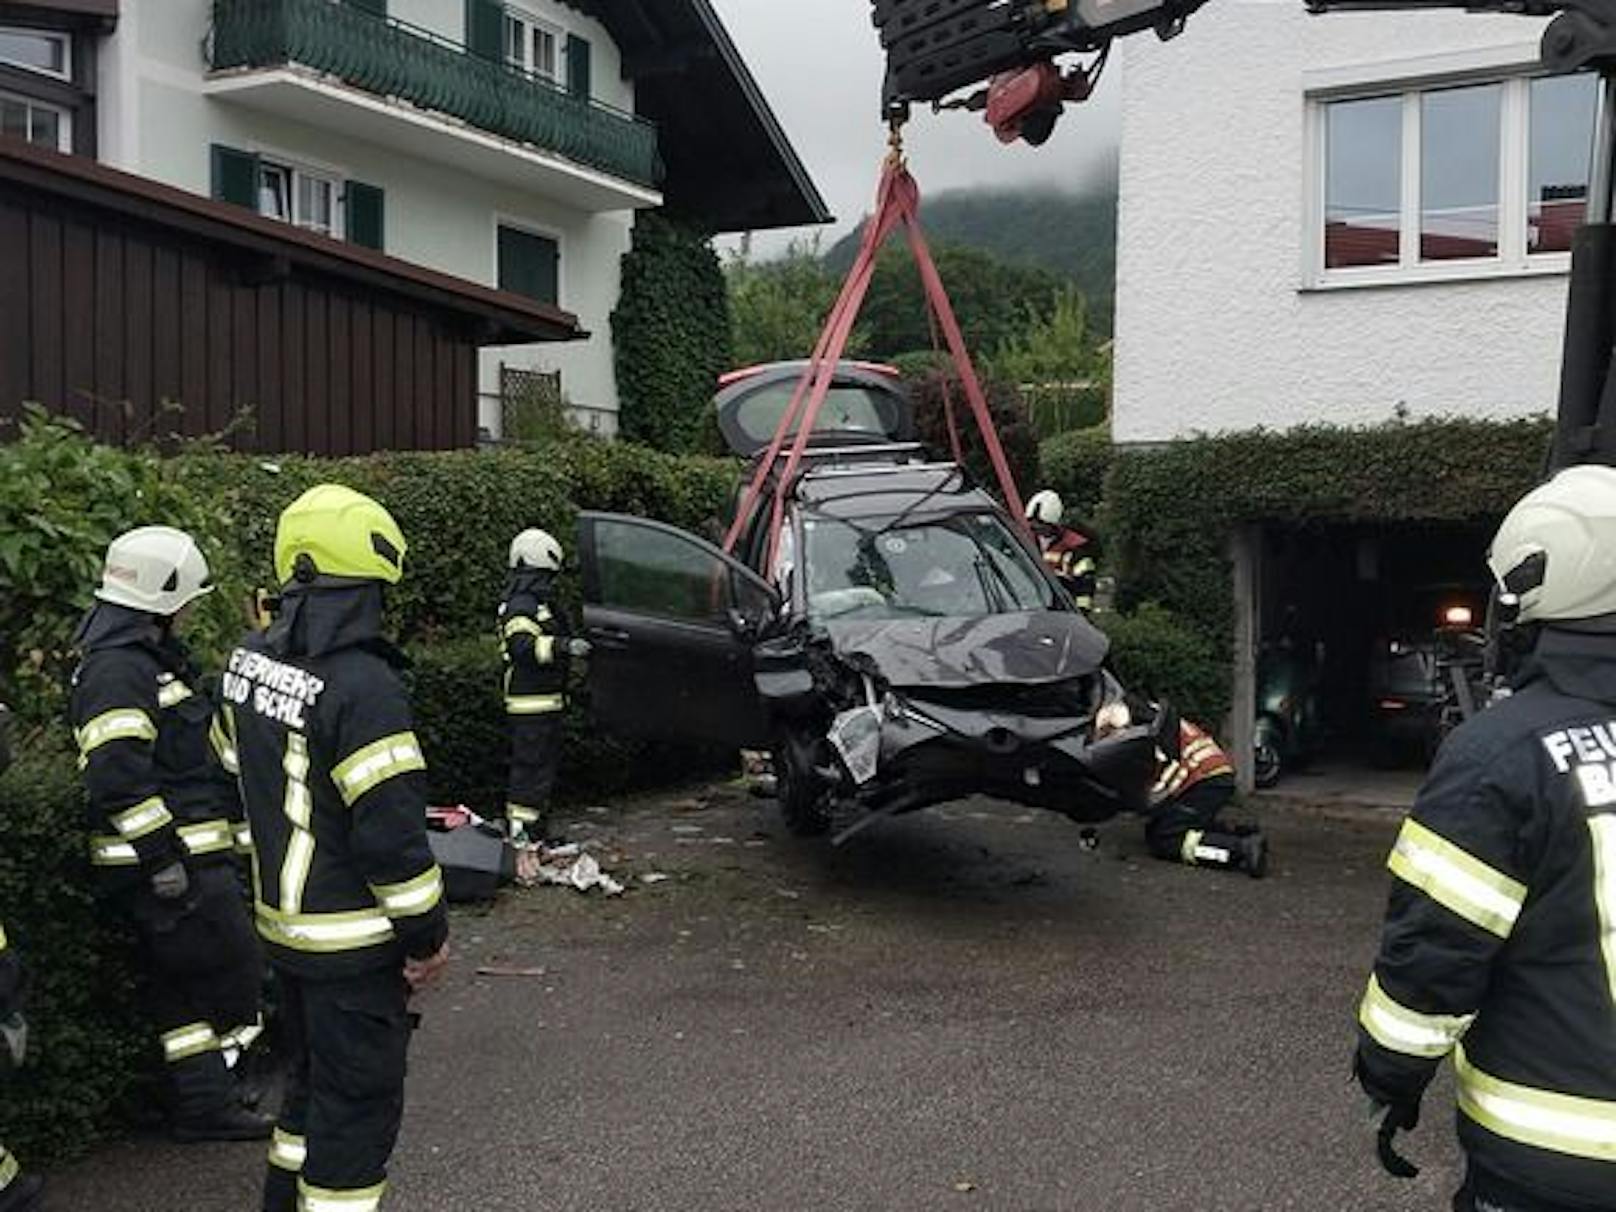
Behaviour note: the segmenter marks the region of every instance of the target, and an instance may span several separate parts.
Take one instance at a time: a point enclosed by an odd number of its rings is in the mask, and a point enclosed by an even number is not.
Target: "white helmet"
[[[509,562],[512,569],[524,567],[544,571],[560,571],[563,559],[562,545],[548,532],[538,529],[530,529],[521,533],[513,540],[510,550]]]
[[[214,590],[206,560],[194,540],[187,533],[170,527],[154,526],[132,530],[114,540],[108,548],[101,583],[94,596],[101,601],[159,616],[171,616],[188,604]]]
[[[1037,493],[1026,503],[1026,516],[1030,522],[1051,526],[1060,526],[1064,519],[1064,504],[1061,497],[1055,491],[1046,489]]]
[[[1502,592],[1518,604],[1518,619],[1521,623],[1582,620],[1616,614],[1616,468],[1588,465],[1565,469],[1547,483],[1527,494],[1506,517],[1494,540],[1487,559]]]

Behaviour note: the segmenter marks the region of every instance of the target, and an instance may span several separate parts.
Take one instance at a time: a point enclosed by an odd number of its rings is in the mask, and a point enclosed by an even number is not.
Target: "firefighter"
[[[382,505],[347,488],[324,484],[300,496],[279,518],[273,559],[283,593],[271,628],[248,635],[229,658],[223,689],[225,719],[238,754],[243,794],[256,849],[256,917],[277,981],[290,1074],[271,1146],[263,1202],[266,1212],[321,1209],[372,1212],[380,1206],[403,1111],[407,1051],[412,1029],[409,997],[437,977],[449,957],[443,880],[427,841],[425,765],[399,674],[403,659],[382,634],[383,592],[402,577],[406,540]]]
[[[566,657],[588,655],[587,641],[568,638],[554,602],[554,586],[565,555],[559,541],[543,530],[529,529],[516,536],[509,551],[509,576],[498,619],[505,664],[504,699],[511,744],[506,819],[513,841],[536,844],[543,840],[545,817],[560,758],[565,705]]]
[[[1037,538],[1044,560],[1056,577],[1068,590],[1077,606],[1086,613],[1092,611],[1097,584],[1096,545],[1092,535],[1080,528],[1065,525],[1065,504],[1056,492],[1047,489],[1037,493],[1027,502],[1026,515]]]
[[[242,895],[236,855],[249,845],[234,777],[234,756],[178,633],[192,604],[212,589],[207,563],[191,536],[160,525],[127,532],[109,546],[95,605],[80,625],[74,643],[82,658],[73,678],[70,711],[88,795],[92,864],[110,904],[138,936],[152,1017],[160,1034],[171,1096],[171,1132],[181,1141],[262,1139],[270,1135],[270,1120],[246,1109],[230,1066],[260,1029],[261,957]]]
[[[1589,466],[1566,470],[1519,501],[1496,535],[1488,559],[1504,604],[1535,637],[1512,696],[1463,724],[1444,744],[1391,853],[1392,888],[1380,953],[1361,1006],[1355,1070],[1379,1123],[1381,1160],[1392,1173],[1411,1178],[1414,1168],[1395,1154],[1395,1134],[1417,1126],[1423,1094],[1445,1056],[1453,1055],[1458,1088],[1459,1136],[1468,1158],[1466,1182],[1453,1207],[1498,1212],[1587,1212],[1616,1209],[1616,572],[1616,469]]]
[[[1223,827],[1217,820],[1237,792],[1234,768],[1225,752],[1207,732],[1186,719],[1179,722],[1179,752],[1175,755],[1161,754],[1160,769],[1151,797],[1151,810],[1146,825],[1146,843],[1155,857],[1188,865],[1245,872],[1256,880],[1266,876],[1268,861],[1266,838],[1256,829]]]

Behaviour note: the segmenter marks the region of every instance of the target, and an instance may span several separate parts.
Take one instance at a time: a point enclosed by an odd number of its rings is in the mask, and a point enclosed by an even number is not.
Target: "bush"
[[[70,740],[58,732],[24,745],[15,766],[0,778],[0,903],[10,941],[26,958],[32,982],[28,1012],[31,1028],[28,1066],[0,1084],[0,1139],[33,1167],[84,1150],[110,1127],[116,1109],[156,1059],[153,1037],[138,1011],[129,964],[132,944],[93,900],[82,799]]]
[[[1123,684],[1132,692],[1172,703],[1183,716],[1218,727],[1230,706],[1230,677],[1224,652],[1199,629],[1189,625],[1155,603],[1146,603],[1131,614],[1099,614],[1095,620],[1112,640],[1111,661]]]
[[[635,222],[632,251],[623,258],[621,298],[611,317],[624,437],[672,454],[716,450],[717,432],[711,403],[719,376],[733,367],[730,314],[724,274],[708,238],[654,214],[641,214]]]
[[[997,492],[998,483],[960,379],[951,369],[925,374],[910,384],[919,439],[939,457],[952,457],[946,406],[950,400],[967,467],[978,482]],[[1040,472],[1038,443],[1019,393],[1012,384],[989,380],[982,383],[992,421],[1019,489],[1025,495],[1039,482]]]
[[[1108,427],[1101,426],[1062,434],[1041,443],[1042,485],[1059,492],[1071,517],[1092,525],[1099,512],[1105,489],[1105,481],[1113,459],[1114,449]]]
[[[502,663],[492,631],[487,639],[458,641],[416,648],[409,653],[413,664],[409,677],[417,728],[427,759],[433,802],[441,804],[466,804],[486,816],[500,815],[505,800],[508,746],[501,692]],[[659,745],[614,737],[591,725],[586,702],[575,694],[565,721],[565,741],[557,791],[558,801],[575,802],[712,774],[733,765],[734,753],[681,746]]]

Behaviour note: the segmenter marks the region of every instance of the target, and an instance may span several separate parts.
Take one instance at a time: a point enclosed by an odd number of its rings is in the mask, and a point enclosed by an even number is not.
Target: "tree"
[[[730,300],[734,354],[738,366],[809,358],[841,289],[841,279],[822,262],[817,238],[810,242],[793,241],[782,258],[756,263],[736,254],[725,267]],[[855,330],[847,352],[857,355],[868,339],[860,328]]]
[[[1028,307],[1024,314],[1024,323],[997,346],[990,359],[994,373],[1018,384],[1067,384],[1092,381],[1103,360],[1094,345],[1088,326],[1085,300],[1075,287],[1067,287],[1057,293],[1047,308]]]
[[[959,322],[967,348],[976,358],[998,349],[1024,327],[1029,310],[1044,311],[1068,283],[1043,269],[1008,264],[982,250],[945,244],[934,249],[933,256]],[[863,312],[863,322],[868,326],[870,351],[877,357],[888,358],[931,348],[933,343],[919,271],[906,247],[891,247],[881,255]]]

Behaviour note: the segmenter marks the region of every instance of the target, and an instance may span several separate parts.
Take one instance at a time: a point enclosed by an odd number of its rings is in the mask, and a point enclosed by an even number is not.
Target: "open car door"
[[[607,729],[648,738],[713,743],[742,748],[766,748],[770,742],[768,723],[754,684],[753,645],[781,605],[777,594],[755,573],[702,539],[666,524],[629,516],[586,512],[579,515],[579,548],[584,594],[584,629],[593,649],[588,667],[594,718]]]

